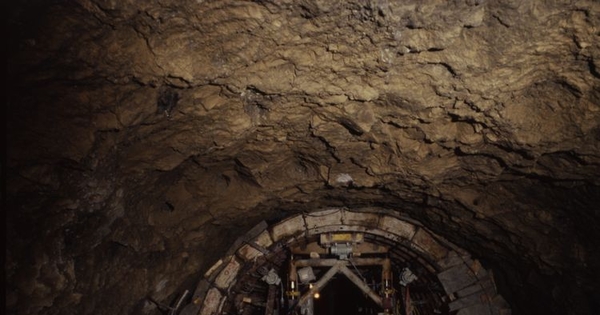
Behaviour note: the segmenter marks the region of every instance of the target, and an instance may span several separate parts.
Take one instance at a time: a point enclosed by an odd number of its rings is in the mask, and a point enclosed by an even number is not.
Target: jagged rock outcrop
[[[349,207],[373,206],[401,211],[466,249],[500,275],[500,287],[516,313],[540,310],[550,314],[585,314],[598,309],[598,236],[600,189],[600,5],[594,1],[326,1],[322,0],[222,1],[124,1],[82,0],[46,3],[26,2],[11,5],[8,74],[12,82],[7,105],[7,310],[14,314],[158,314],[148,298],[167,305],[209,267],[235,238],[263,219],[275,221],[293,213],[336,206]]]

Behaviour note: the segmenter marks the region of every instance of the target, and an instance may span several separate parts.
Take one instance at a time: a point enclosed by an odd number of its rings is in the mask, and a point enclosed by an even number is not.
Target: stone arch
[[[443,289],[436,297],[437,301],[444,304],[450,314],[466,315],[473,314],[511,314],[510,307],[497,290],[492,273],[484,268],[480,262],[463,249],[437,235],[416,221],[385,210],[370,208],[353,210],[338,208],[293,215],[277,223],[270,225],[263,221],[235,242],[225,256],[220,259],[207,271],[199,282],[192,296],[192,302],[183,309],[181,314],[222,315],[223,309],[236,303],[235,287],[240,285],[241,280],[265,266],[282,268],[282,264],[272,263],[285,254],[285,249],[295,244],[305,243],[322,233],[333,232],[361,232],[373,243],[391,245],[390,255],[394,264],[399,265],[409,262],[414,266],[427,271],[423,281],[435,282]]]

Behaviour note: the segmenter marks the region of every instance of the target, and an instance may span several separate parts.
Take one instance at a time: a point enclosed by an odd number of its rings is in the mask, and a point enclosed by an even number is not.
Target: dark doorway
[[[377,305],[348,279],[342,275],[336,275],[323,289],[320,293],[320,298],[314,300],[314,315],[333,315],[337,314],[354,315],[375,315],[382,310]]]

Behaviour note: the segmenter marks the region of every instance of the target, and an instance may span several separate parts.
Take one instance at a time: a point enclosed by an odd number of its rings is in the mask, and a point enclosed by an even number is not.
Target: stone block
[[[452,294],[477,282],[477,278],[473,274],[466,264],[460,264],[444,271],[438,274],[438,278],[442,284],[447,294]]]
[[[335,209],[331,210],[328,210],[310,213],[305,215],[304,219],[306,223],[306,226],[308,229],[312,229],[325,226],[334,225],[338,225],[342,224],[342,216],[343,210],[339,209]]]
[[[449,252],[446,257],[445,257],[437,262],[439,266],[445,269],[464,263],[463,257],[462,257],[457,253],[454,251],[449,251]]]
[[[488,272],[486,271],[478,260],[473,260],[469,258],[464,260],[466,261],[465,262],[469,267],[472,271],[476,277],[480,279],[488,277]]]
[[[313,229],[308,230],[308,234],[309,236],[316,235],[323,233],[344,232],[350,231],[355,232],[367,232],[371,233],[374,232],[369,229],[369,228],[362,226],[358,226],[338,225],[333,225],[329,226],[326,226],[320,227]]]
[[[403,221],[393,217],[385,216],[380,220],[379,227],[383,230],[390,233],[395,234],[403,238],[410,240],[414,235],[416,231],[416,227],[413,225],[405,221]]]
[[[203,300],[210,286],[210,283],[205,279],[201,279],[196,287],[192,297],[192,303],[195,304],[200,304]]]
[[[379,224],[380,216],[374,213],[364,213],[358,212],[344,211],[342,221],[343,219],[344,224],[351,225],[357,225],[366,227],[371,228],[377,228]]]
[[[215,285],[219,288],[223,289],[227,289],[238,274],[240,267],[240,263],[235,259],[231,259],[229,263],[221,271],[215,280]]]
[[[476,284],[469,286],[460,290],[456,292],[456,295],[461,298],[478,292],[482,292],[484,290],[483,289],[480,283],[476,283]]]
[[[223,259],[219,259],[204,275],[205,278],[207,279],[211,279],[217,270],[218,270],[222,267],[223,263]]]
[[[272,240],[276,242],[288,237],[293,236],[305,231],[305,224],[304,219],[300,214],[284,221],[276,225],[271,228],[271,232]]]
[[[489,305],[485,304],[477,304],[461,309],[457,312],[457,315],[492,315],[491,310]]]
[[[445,257],[446,257],[449,251],[443,246],[438,243],[428,232],[423,229],[419,229],[412,238],[412,242],[420,248],[431,255],[436,261]]]
[[[449,303],[449,307],[450,311],[453,311],[467,308],[471,306],[480,304],[485,303],[487,309],[489,310],[489,307],[487,295],[483,294],[473,294],[453,301]]]
[[[200,315],[214,315],[218,313],[218,309],[222,298],[222,294],[220,292],[217,288],[211,288],[208,292],[204,300],[204,302],[201,310],[199,314]]]
[[[497,292],[497,289],[495,283],[491,277],[486,277],[488,278],[480,279],[479,282],[485,293],[489,296],[495,296]]]
[[[264,255],[262,252],[251,246],[247,244],[246,244],[239,248],[237,252],[238,256],[244,260],[245,261],[250,261],[260,256]]]
[[[254,243],[266,249],[270,247],[273,243],[273,241],[268,231],[264,231],[261,233],[255,238]]]
[[[404,237],[390,232],[389,232],[379,229],[374,229],[364,228],[365,232],[380,236],[394,242],[402,243],[403,244],[411,242]]]

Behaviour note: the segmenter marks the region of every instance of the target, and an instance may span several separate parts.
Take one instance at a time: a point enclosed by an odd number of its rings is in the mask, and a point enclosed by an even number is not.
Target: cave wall
[[[586,314],[598,309],[598,240],[600,180],[600,7],[596,1],[249,1],[129,1],[79,0],[75,1],[28,1],[9,5],[7,133],[7,310],[14,314],[158,314],[157,303],[168,304],[214,263],[237,237],[262,220],[274,222],[296,213],[331,207],[379,207],[409,215],[470,252],[498,274],[515,313]]]

